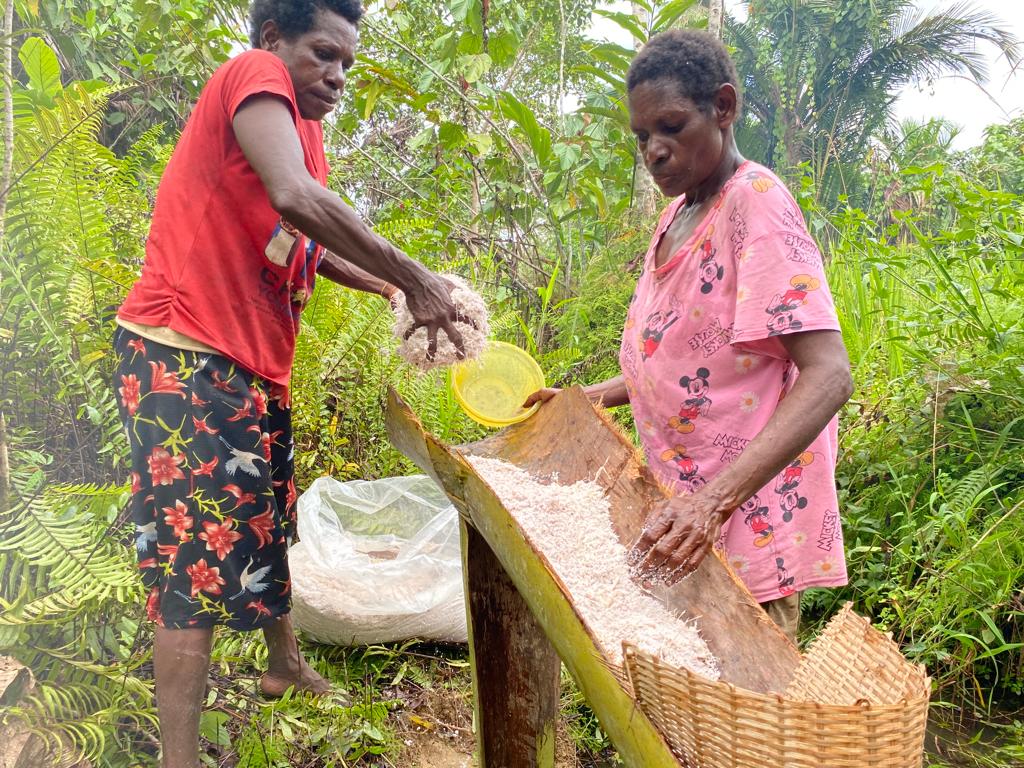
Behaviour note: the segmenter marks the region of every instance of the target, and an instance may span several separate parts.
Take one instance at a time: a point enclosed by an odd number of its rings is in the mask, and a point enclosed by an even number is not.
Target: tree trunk
[[[724,6],[724,0],[708,0],[708,32],[717,38],[721,39],[723,30]]]
[[[0,170],[0,244],[4,243],[6,206],[13,164],[14,136],[12,84],[13,76],[13,20],[14,0],[9,0],[5,4],[3,26],[0,30],[0,74],[3,80],[2,134],[3,138],[3,164]]]
[[[634,152],[634,177],[632,205],[646,218],[654,217],[657,213],[660,194],[645,166],[643,158],[638,150]],[[637,3],[632,3],[632,12],[637,22],[642,28],[646,29],[649,23],[649,19],[643,7]],[[638,51],[642,48],[644,41],[636,40],[634,48]]]
[[[5,247],[5,228],[6,206],[13,165],[14,137],[12,85],[13,77],[13,12],[14,0],[7,0],[4,11],[3,24],[0,34],[0,73],[3,91],[2,120],[3,159],[0,169],[0,247]],[[6,511],[9,499],[10,477],[5,419],[3,409],[4,403],[0,401],[0,513]]]

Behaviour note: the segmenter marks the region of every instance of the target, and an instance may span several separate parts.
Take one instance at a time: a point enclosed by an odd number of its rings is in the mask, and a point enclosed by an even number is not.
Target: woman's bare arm
[[[853,386],[847,354],[840,334],[835,331],[808,331],[779,337],[800,372],[794,387],[780,402],[766,425],[735,460],[697,492],[677,496],[656,506],[649,516],[642,535],[632,553],[632,559],[642,572],[674,573],[676,579],[696,568],[718,538],[721,526],[738,507],[766,484],[813,441],[852,394]]]

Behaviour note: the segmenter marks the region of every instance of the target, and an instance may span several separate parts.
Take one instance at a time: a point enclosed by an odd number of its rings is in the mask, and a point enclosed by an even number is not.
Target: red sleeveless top
[[[308,172],[323,186],[328,174],[320,122],[302,119],[286,64],[270,52],[252,49],[221,65],[205,86],[167,166],[159,187],[142,272],[118,313],[119,318],[144,325],[165,326],[212,347],[251,372],[275,383],[288,384],[301,312],[311,295],[322,248],[296,231],[272,208],[267,191],[243,154],[231,125],[236,111],[247,98],[259,94],[273,94],[289,104]]]

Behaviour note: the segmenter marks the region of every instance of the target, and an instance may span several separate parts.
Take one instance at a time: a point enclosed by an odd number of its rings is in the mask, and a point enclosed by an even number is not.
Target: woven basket
[[[674,668],[628,644],[624,645],[626,671],[639,707],[659,729],[684,766],[704,768],[919,768],[922,764],[930,685],[923,666],[907,663],[894,642],[845,605],[807,651],[783,695],[749,692],[723,682],[710,681],[684,669]]]

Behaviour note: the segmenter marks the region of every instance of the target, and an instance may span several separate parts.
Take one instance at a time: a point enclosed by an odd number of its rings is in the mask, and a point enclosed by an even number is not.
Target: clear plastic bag
[[[293,585],[293,617],[297,626],[312,638],[322,642],[345,645],[378,643],[414,638],[445,641],[467,642],[458,513],[432,479],[423,475],[341,483],[329,477],[317,479],[298,501],[298,543],[288,551]]]

